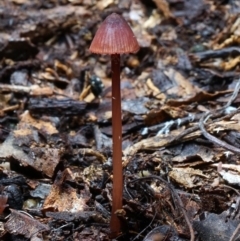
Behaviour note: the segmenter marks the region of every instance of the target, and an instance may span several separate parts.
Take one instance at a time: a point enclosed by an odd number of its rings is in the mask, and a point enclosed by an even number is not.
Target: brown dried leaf
[[[62,152],[62,150],[58,148],[52,148],[42,147],[40,144],[38,132],[35,130],[37,129],[41,131],[47,135],[50,135],[58,133],[57,129],[53,125],[53,124],[47,121],[37,120],[31,117],[27,110],[21,117],[21,121],[18,125],[16,130],[14,130],[12,135],[10,135],[0,147],[0,158],[8,158],[12,157],[19,162],[24,166],[28,166],[28,165],[50,177],[52,176],[57,165],[59,163]],[[24,145],[29,150],[28,153],[24,152],[22,146]]]
[[[31,238],[40,232],[46,231],[49,230],[49,227],[32,218],[31,218],[25,214],[22,213],[12,209],[9,210],[11,210],[11,214],[8,220],[5,224],[4,226],[7,231],[12,234],[17,235],[22,235],[27,238]]]
[[[61,153],[61,150],[52,148],[36,148],[29,148],[29,154],[27,154],[14,142],[19,141],[21,142],[20,139],[21,138],[17,139],[13,136],[11,134],[0,147],[0,158],[8,159],[13,158],[19,162],[20,162],[22,166],[30,166],[39,171],[50,177],[54,174],[55,167],[56,167],[59,162]]]
[[[209,93],[205,91],[199,90],[201,91],[195,92],[194,92],[192,96],[186,96],[186,98],[178,99],[169,99],[167,102],[168,105],[173,106],[177,106],[189,104],[196,102],[201,102],[212,99],[215,97],[221,96],[227,93],[231,92],[233,92],[228,90],[224,91],[215,91],[215,93]]]
[[[125,156],[132,155],[141,150],[155,150],[161,147],[167,146],[170,143],[178,137],[178,136],[182,131],[183,130],[179,128],[178,130],[172,131],[169,134],[165,135],[160,135],[142,140],[129,147],[124,150],[124,154]],[[228,130],[233,130],[240,131],[240,126],[239,122],[240,120],[238,115],[236,115],[234,121],[223,121],[212,123],[206,126],[207,131],[211,133],[217,132],[224,129],[225,131]],[[196,131],[186,135],[182,138],[182,141],[191,140],[201,135],[201,132],[198,130]],[[202,159],[206,161],[210,161],[212,156],[211,154],[207,155],[206,155],[202,153],[201,154]],[[215,158],[218,159],[220,158],[220,155],[215,154]]]
[[[218,34],[215,40],[214,42],[213,40],[212,47],[215,49],[222,49],[226,47],[239,44],[240,40],[240,29],[239,25],[240,21],[240,18],[235,15],[232,15],[228,20],[228,21],[225,28],[223,28],[222,32]]]
[[[66,184],[65,181],[67,179],[72,178],[73,175],[69,169],[65,169],[62,173],[58,173],[58,174],[50,192],[44,203],[43,208],[44,211],[52,210],[57,211],[66,211],[73,212],[84,211],[87,207],[86,203],[89,199],[90,198],[90,194],[88,190],[86,190],[82,191],[80,195],[77,192],[77,190]]]
[[[29,129],[29,125],[36,128],[36,129],[40,130],[49,135],[55,134],[58,133],[58,132],[54,125],[49,121],[45,121],[37,119],[35,119],[30,115],[28,111],[26,111],[22,114],[21,119],[20,123],[19,121],[18,127],[14,134],[16,134],[16,135],[23,131],[24,128]]]
[[[172,132],[171,135],[161,135],[153,137],[148,138],[138,142],[133,145],[126,148],[123,153],[124,153],[125,156],[131,156],[135,154],[137,152],[141,150],[154,150],[159,148],[165,146],[172,141],[173,137]],[[180,134],[181,130],[180,129],[176,135]]]
[[[208,178],[208,176],[204,175],[201,170],[199,170],[191,168],[173,168],[172,171],[169,172],[169,178],[170,176],[173,180],[186,188],[192,188],[197,186],[202,185],[201,181],[200,181],[196,183],[195,178],[197,176]]]
[[[195,95],[199,90],[198,88],[193,85],[179,72],[172,68],[167,69],[169,70],[164,71],[164,74],[174,83],[177,85],[168,91],[168,94],[173,94],[179,96],[186,96],[187,99],[187,97]]]
[[[203,146],[199,146],[196,144],[188,144],[190,145],[185,145],[185,147],[180,154],[172,158],[172,161],[175,162],[182,162],[187,161],[194,158],[198,160],[200,158],[205,162],[213,162],[214,158],[214,151],[210,148]]]
[[[224,169],[236,171],[239,173],[240,173],[240,166],[239,165],[231,164],[221,164],[221,168]],[[217,164],[213,164],[210,166],[218,167],[219,166],[218,162]]]
[[[147,114],[145,118],[144,119],[144,123],[149,126],[154,125],[167,120],[168,117],[169,119],[169,115],[163,110],[162,109],[158,110],[153,110],[148,113]]]

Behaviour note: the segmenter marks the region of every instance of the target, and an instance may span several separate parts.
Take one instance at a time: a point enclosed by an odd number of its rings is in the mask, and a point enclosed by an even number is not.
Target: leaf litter
[[[123,57],[121,67],[123,142],[124,190],[123,209],[118,212],[124,228],[117,240],[205,240],[239,240],[239,156],[240,152],[239,133],[239,62],[239,19],[240,5],[238,1],[155,0],[151,1],[102,0],[50,1],[11,0],[0,2],[1,21],[0,26],[0,170],[1,240],[109,240],[109,222],[112,200],[112,153],[111,74],[108,57],[91,54],[88,49],[99,24],[112,12],[120,13],[131,26],[140,44],[140,51],[135,55],[130,54]]]

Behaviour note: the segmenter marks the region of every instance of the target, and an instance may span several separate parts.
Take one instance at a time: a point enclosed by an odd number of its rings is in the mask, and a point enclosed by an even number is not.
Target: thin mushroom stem
[[[116,214],[117,209],[122,209],[123,181],[122,158],[122,131],[121,108],[120,81],[120,54],[127,53],[136,53],[139,49],[139,45],[135,36],[128,24],[123,17],[115,13],[110,14],[100,26],[91,44],[90,49],[91,52],[101,54],[111,54],[112,74],[112,116],[113,150],[113,173],[112,212],[111,216],[110,225],[111,237],[114,238],[118,235],[121,229],[121,221]]]
[[[122,157],[122,129],[121,106],[120,82],[120,54],[112,54],[111,57],[112,79],[112,124],[113,146],[113,177],[112,206],[112,210],[110,224],[111,236],[115,236],[120,233],[121,226],[121,222],[115,213],[117,210],[122,208],[122,204],[123,182]]]

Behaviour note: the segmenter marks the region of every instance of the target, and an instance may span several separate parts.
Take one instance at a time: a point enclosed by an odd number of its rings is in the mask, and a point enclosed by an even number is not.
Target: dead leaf
[[[192,163],[192,159],[197,159],[201,158],[204,162],[213,162],[214,160],[215,153],[214,152],[212,149],[207,147],[198,145],[197,144],[193,144],[189,143],[191,144],[185,144],[183,148],[182,149],[181,153],[180,153],[175,157],[172,158],[173,162],[183,162],[190,161],[190,159]]]
[[[208,178],[208,176],[204,175],[202,171],[197,169],[189,168],[173,168],[172,171],[169,172],[169,177],[179,184],[184,186],[186,188],[193,188],[193,187],[202,185],[202,182],[198,180],[198,182],[196,182],[196,176],[205,177],[203,178]]]
[[[5,224],[4,226],[6,230],[10,233],[14,235],[22,235],[27,238],[29,239],[41,232],[49,230],[49,227],[30,217],[25,214],[15,210],[11,209],[11,214],[8,220]]]
[[[175,94],[178,96],[185,96],[186,99],[188,96],[192,96],[196,94],[199,90],[198,88],[194,86],[181,74],[172,68],[168,68],[170,69],[164,71],[164,74],[177,85],[176,91],[173,87],[173,89],[168,91],[168,94]]]
[[[222,177],[228,184],[233,185],[240,186],[240,176],[239,174],[228,171],[229,172],[223,171],[221,171],[219,172]]]
[[[24,127],[28,128],[26,125],[30,124],[29,125],[34,127],[44,132],[45,133],[50,135],[58,133],[58,132],[55,126],[49,121],[45,121],[38,119],[33,118],[29,113],[28,110],[21,115],[21,120],[16,131],[16,136],[19,132],[23,131]]]
[[[80,195],[76,192],[78,191],[65,183],[66,179],[72,178],[73,175],[69,169],[65,169],[62,173],[60,171],[58,174],[53,185],[49,194],[45,200],[42,210],[45,211],[66,211],[74,213],[76,212],[83,211],[87,208],[86,202],[89,200],[90,196],[89,190],[83,190]]]

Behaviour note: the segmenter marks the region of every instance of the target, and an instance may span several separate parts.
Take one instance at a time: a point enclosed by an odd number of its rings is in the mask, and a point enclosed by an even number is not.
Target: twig
[[[187,117],[179,118],[175,120],[169,121],[163,123],[148,127],[148,129],[150,132],[154,132],[158,131],[157,135],[162,134],[164,131],[164,129],[166,134],[166,131],[169,131],[175,127],[178,127],[183,125],[188,124],[192,122],[200,119],[202,115],[203,114],[199,114],[193,115],[195,114],[189,114]]]
[[[196,125],[194,126],[183,131],[183,132],[176,136],[171,137],[167,136],[160,136],[162,137],[157,136],[148,138],[141,141],[125,149],[124,152],[125,157],[134,155],[135,153],[141,149],[145,149],[152,150],[155,148],[163,147],[171,145],[174,143],[178,142],[179,140],[183,141],[182,139],[186,136],[198,130],[199,129],[199,125],[197,123],[193,123]],[[230,106],[237,96],[238,91],[239,93],[240,85],[240,78],[239,81],[232,95],[227,104],[223,107],[217,110],[212,113],[211,118],[214,119],[214,122],[220,121],[222,120],[231,118],[235,114],[239,113],[240,109],[240,108],[239,108],[224,116],[223,115],[226,111],[226,109]],[[158,131],[160,132],[164,129],[165,133],[167,130],[166,126],[170,129],[175,125],[180,126],[184,121],[185,123],[184,124],[190,120],[191,117],[192,120],[201,119],[202,117],[206,117],[206,113],[202,113],[204,114],[198,114],[193,116],[191,115],[185,119],[184,118],[179,120],[179,119],[175,121],[172,121],[172,125],[169,125],[169,122],[165,122],[157,127],[162,127],[162,130]],[[129,161],[125,161],[125,165],[127,165]],[[157,130],[154,126],[152,130]],[[212,119],[209,123],[213,123]],[[207,115],[209,114],[208,112]]]
[[[201,117],[199,123],[199,127],[201,131],[205,138],[209,139],[212,142],[234,153],[240,154],[240,149],[229,144],[219,139],[207,132],[207,131],[204,126],[204,124],[212,115],[213,114],[207,113]],[[237,84],[231,97],[225,106],[216,111],[217,112],[221,114],[230,106],[237,97],[238,93],[240,89],[240,79],[239,79]]]
[[[171,191],[173,195],[177,200],[181,209],[187,224],[190,232],[190,241],[194,241],[195,239],[194,231],[189,219],[183,205],[182,201],[177,193],[173,187],[165,180],[159,176],[154,175],[150,175],[152,176],[144,177],[131,181],[132,183],[135,182],[148,179],[157,179],[164,183],[164,184],[168,186],[168,187]]]
[[[133,241],[139,238],[142,233],[146,230],[147,230],[147,228],[151,226],[155,218],[157,213],[155,213],[154,216],[151,221],[149,225],[147,226],[139,233],[138,234],[132,241]]]
[[[85,155],[90,156],[94,156],[100,161],[103,163],[106,162],[106,158],[103,154],[102,156],[102,153],[96,150],[88,148],[80,148],[82,149],[78,149],[75,154],[77,154],[77,153],[82,155],[85,156]]]
[[[223,108],[224,110],[232,104],[237,97],[238,95],[238,93],[240,89],[240,79],[239,79],[237,84],[236,85],[233,93],[231,97],[227,103]]]
[[[15,85],[1,84],[0,87],[0,93],[6,92],[21,93],[30,93],[34,88],[38,88],[38,86],[36,85],[30,86],[32,87],[27,86]]]
[[[236,189],[230,186],[223,184],[219,185],[221,187],[227,188],[234,191],[235,193],[236,191],[236,193],[240,198],[240,192]]]
[[[94,136],[96,144],[96,148],[97,150],[101,150],[103,145],[102,134],[100,130],[98,125],[96,123],[93,128],[94,130],[93,129],[94,133]]]
[[[49,96],[53,95],[53,91],[51,87],[43,87],[45,88],[40,87],[37,85],[28,86],[14,85],[4,84],[0,84],[0,93],[18,93],[27,94],[31,96],[40,96],[44,95],[45,96]]]
[[[221,108],[214,113],[212,113],[211,117],[216,118],[222,115],[226,110],[234,101],[237,98],[239,90],[240,90],[240,78],[238,82],[236,85],[231,97],[230,98],[226,105]],[[198,128],[198,126],[194,126],[194,127],[188,129],[180,134],[180,135],[173,139],[175,140],[180,139],[184,136],[191,133],[192,132],[197,130]],[[193,119],[200,119],[199,123],[200,122],[203,117],[209,118],[211,116],[207,117],[205,116],[209,114],[210,113],[205,114],[199,114],[194,116],[195,118]],[[229,115],[231,116],[236,113],[237,113],[238,110],[237,110],[233,112]],[[219,121],[224,118],[221,118],[214,121]]]
[[[227,47],[229,48],[225,48],[217,50],[210,50],[202,52],[197,53],[193,55],[192,56],[197,60],[195,61],[200,62],[210,58],[225,58],[233,54],[239,54],[240,52],[240,48],[238,47]]]
[[[239,223],[237,227],[230,238],[230,240],[228,241],[234,241],[240,229],[240,225]]]
[[[204,137],[206,138],[212,142],[230,151],[234,153],[240,154],[240,149],[229,144],[219,139],[207,132],[207,131],[204,126],[204,122],[210,117],[211,117],[211,114],[208,114],[204,116],[203,115],[199,122],[199,127]]]

